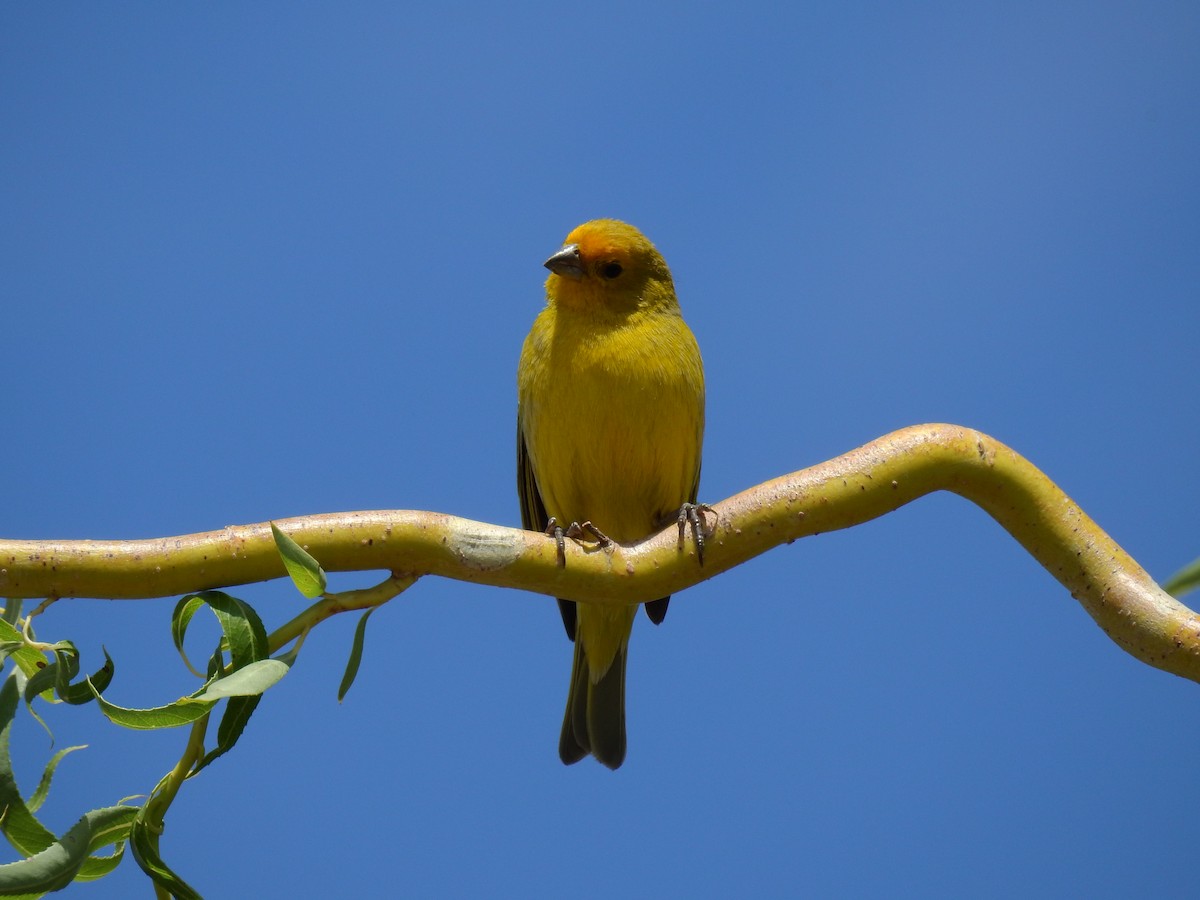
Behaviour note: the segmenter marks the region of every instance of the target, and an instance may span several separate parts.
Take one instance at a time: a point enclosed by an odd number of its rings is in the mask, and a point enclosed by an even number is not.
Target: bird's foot
[[[683,504],[677,513],[678,539],[679,547],[683,547],[685,540],[685,528],[689,527],[696,547],[698,561],[702,566],[704,559],[704,544],[707,525],[704,519],[705,514],[711,513],[715,518],[716,512],[714,508],[706,504],[698,504],[689,502]]]
[[[550,517],[544,532],[548,536],[553,537],[556,542],[558,566],[565,568],[565,534],[564,530],[558,523],[555,517]]]
[[[545,534],[554,537],[557,545],[558,563],[560,567],[565,567],[565,539],[581,540],[589,538],[593,539],[600,545],[601,549],[606,549],[614,543],[612,539],[607,536],[590,521],[578,522],[572,522],[565,530],[560,526],[555,518],[551,517],[546,527]]]
[[[590,537],[599,544],[601,549],[606,549],[615,543],[590,521],[572,522],[565,533],[565,537],[577,540],[586,540]]]

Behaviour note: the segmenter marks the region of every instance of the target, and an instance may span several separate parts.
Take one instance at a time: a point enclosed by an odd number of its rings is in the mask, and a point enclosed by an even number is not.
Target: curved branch
[[[678,592],[785,542],[870,521],[932,491],[949,490],[981,506],[1062,583],[1118,645],[1147,664],[1200,682],[1200,617],[1160,589],[1152,578],[1036,467],[1009,448],[980,432],[952,425],[922,425],[897,431],[828,462],[764,483],[714,506],[709,514],[704,566],[698,566],[692,541],[681,543],[675,525],[638,543],[605,548],[568,542],[565,567],[558,566],[555,541],[543,535],[430,512],[372,511],[299,517],[275,522],[331,571],[385,569],[411,576],[430,574],[590,602],[635,603]],[[158,597],[277,578],[285,574],[267,522],[193,535],[138,541],[0,541],[0,597],[78,596],[126,599]]]

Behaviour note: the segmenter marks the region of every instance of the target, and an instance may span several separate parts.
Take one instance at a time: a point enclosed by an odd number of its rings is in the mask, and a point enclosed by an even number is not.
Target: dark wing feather
[[[520,502],[523,529],[533,531],[544,532],[550,519],[537,486],[536,480],[529,457],[518,416],[517,441],[517,484]],[[558,603],[564,626],[570,640],[574,641],[576,633],[576,607],[574,602],[559,598]]]
[[[647,615],[654,624],[662,624],[667,612],[670,596],[647,602],[643,605]],[[701,467],[698,463],[695,477],[690,491],[689,502],[693,504],[697,501]]]

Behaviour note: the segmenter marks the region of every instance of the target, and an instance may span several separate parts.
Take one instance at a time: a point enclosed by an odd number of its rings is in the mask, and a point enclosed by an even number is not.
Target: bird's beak
[[[554,273],[575,280],[581,279],[583,275],[583,269],[578,244],[568,244],[549,258],[543,265]]]

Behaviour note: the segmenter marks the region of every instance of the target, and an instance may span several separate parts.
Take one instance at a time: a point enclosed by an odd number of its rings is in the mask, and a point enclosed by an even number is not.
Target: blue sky
[[[429,509],[515,526],[515,361],[542,301],[543,261],[578,222],[609,215],[638,224],[665,254],[706,362],[709,406],[701,497],[712,502],[914,423],[945,420],[982,429],[1033,460],[1159,579],[1200,554],[1196,337],[1200,330],[1200,8],[1191,3],[843,4],[768,6],[222,4],[5,5],[0,21],[0,297],[3,301],[5,537],[138,539],[311,513],[372,508]],[[1196,685],[1145,667],[1112,644],[1061,587],[978,508],[939,494],[862,527],[785,546],[677,597],[661,629],[639,619],[630,651],[627,764],[615,774],[589,761],[566,769],[555,756],[571,652],[550,599],[429,578],[372,617],[360,680],[341,706],[335,694],[355,622],[333,621],[311,636],[291,674],[269,693],[235,751],[185,787],[170,814],[163,853],[204,895],[619,896],[1185,896],[1197,837],[1190,763],[1200,738]],[[43,618],[42,637],[75,639],[93,669],[105,645],[117,660],[114,703],[157,706],[195,688],[170,646],[170,600],[133,602],[63,601]],[[52,711],[58,745],[91,744],[64,762],[44,819],[61,832],[86,810],[148,791],[179,755],[185,735],[120,732],[88,707]],[[301,608],[293,588],[281,582],[235,590],[277,625]],[[21,719],[17,763],[28,788],[49,751],[44,731]],[[148,895],[133,860],[79,896]],[[336,589],[370,584],[367,574],[335,578]]]

